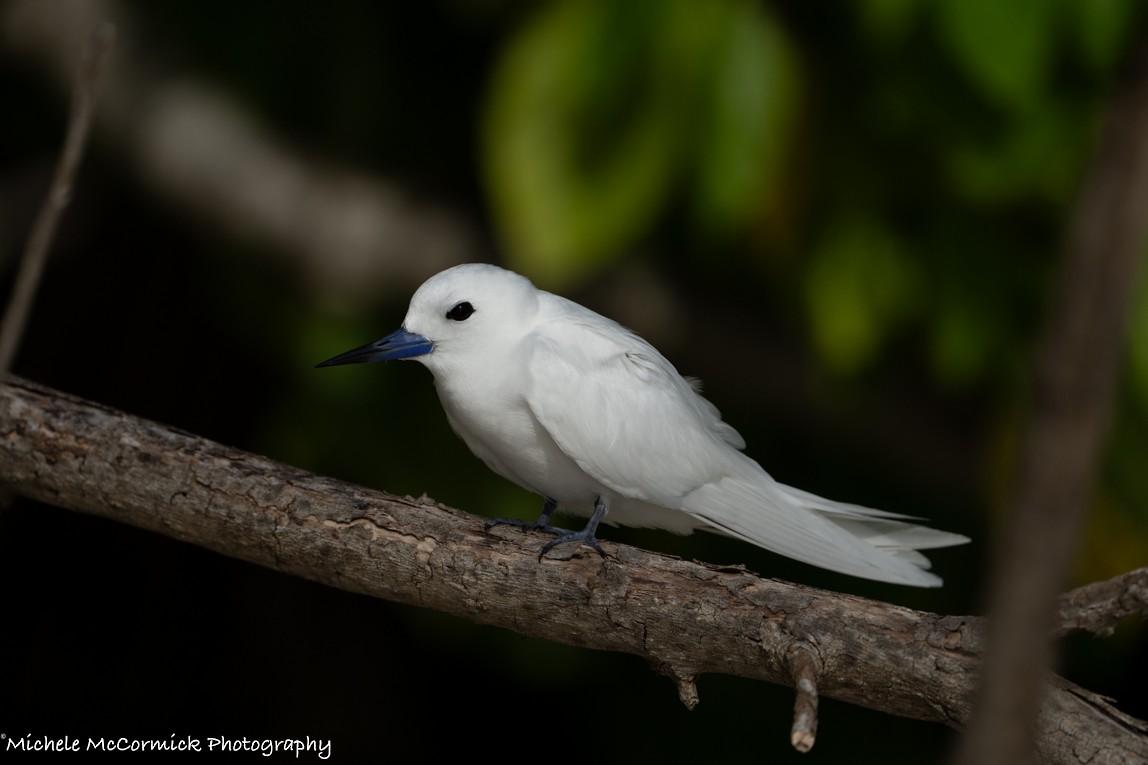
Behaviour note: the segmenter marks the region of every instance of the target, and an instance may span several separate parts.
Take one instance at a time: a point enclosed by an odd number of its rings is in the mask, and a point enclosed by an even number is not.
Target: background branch
[[[93,32],[88,42],[80,68],[75,78],[71,110],[63,150],[48,192],[31,232],[20,266],[12,295],[0,324],[0,378],[6,375],[10,368],[29,316],[36,291],[62,215],[71,198],[73,184],[87,141],[106,58],[114,43],[115,27],[105,22]]]
[[[964,765],[1017,765],[1031,760],[1030,731],[1053,654],[1048,636],[1053,626],[1055,596],[1064,586],[1088,508],[1109,425],[1128,332],[1129,313],[1140,255],[1144,248],[1148,202],[1148,42],[1141,39],[1112,102],[1094,159],[1074,210],[1065,259],[1036,361],[1033,410],[1023,440],[1015,482],[1013,511],[996,552],[989,606],[992,617],[984,670],[983,695],[974,724],[961,744]]]
[[[0,480],[29,497],[149,529],[229,555],[355,592],[431,608],[539,638],[642,656],[682,686],[701,673],[716,672],[791,686],[793,675],[808,675],[790,653],[796,645],[817,646],[816,689],[820,694],[888,713],[960,726],[969,719],[981,648],[982,622],[975,617],[943,616],[757,577],[742,570],[706,566],[607,542],[608,562],[591,555],[537,563],[535,540],[512,530],[484,536],[480,519],[422,499],[400,498],[325,478],[30,384],[17,381],[0,389]],[[1134,760],[1148,758],[1148,729],[1090,692],[1059,679],[1039,718],[1047,734],[1037,743],[1043,762],[1075,763],[1078,750],[1101,750]],[[798,700],[808,713],[809,692]]]

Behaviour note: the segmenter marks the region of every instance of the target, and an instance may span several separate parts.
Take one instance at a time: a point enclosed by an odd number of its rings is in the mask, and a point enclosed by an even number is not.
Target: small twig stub
[[[811,750],[815,742],[818,719],[818,699],[817,678],[820,662],[816,649],[809,643],[803,641],[793,643],[786,652],[786,664],[794,683],[795,693],[794,719],[791,731],[791,745],[798,751],[804,753]]]

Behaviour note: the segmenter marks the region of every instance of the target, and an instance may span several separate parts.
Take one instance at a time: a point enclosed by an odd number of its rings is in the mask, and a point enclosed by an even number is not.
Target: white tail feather
[[[771,481],[765,476],[743,475],[725,478],[698,488],[685,498],[682,509],[705,521],[720,532],[809,563],[846,574],[900,584],[930,587],[940,586],[943,580],[927,571],[931,564],[918,550],[956,545],[968,541],[966,537],[909,523],[906,516],[833,501]]]

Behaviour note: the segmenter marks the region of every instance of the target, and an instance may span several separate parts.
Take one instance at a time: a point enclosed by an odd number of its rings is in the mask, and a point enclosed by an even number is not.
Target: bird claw
[[[603,559],[607,559],[607,555],[600,546],[593,532],[585,529],[581,531],[573,532],[567,531],[560,536],[544,545],[539,554],[538,559],[540,563],[547,553],[558,545],[573,542],[581,543],[594,549]]]
[[[608,557],[600,546],[593,531],[587,530],[575,531],[547,525],[542,518],[534,522],[511,518],[494,518],[484,522],[484,533],[488,533],[496,525],[507,525],[520,528],[527,532],[540,531],[555,535],[556,538],[545,544],[540,551],[538,558],[540,563],[546,554],[559,545],[571,542],[578,542],[594,549],[604,559]]]
[[[511,518],[495,518],[484,521],[484,532],[489,533],[490,529],[497,525],[510,525],[529,531],[539,530],[557,536],[542,547],[538,557],[540,563],[547,553],[560,544],[575,542],[591,547],[605,560],[608,556],[600,546],[596,537],[596,530],[601,518],[605,515],[606,507],[604,500],[600,496],[595,498],[595,511],[586,527],[580,531],[572,531],[549,525],[549,519],[557,507],[557,501],[547,497],[542,516],[536,521],[532,522]]]

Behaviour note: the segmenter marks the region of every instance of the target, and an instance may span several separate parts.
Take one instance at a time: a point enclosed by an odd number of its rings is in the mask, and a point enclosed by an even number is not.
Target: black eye
[[[446,313],[446,318],[456,321],[464,321],[473,314],[475,310],[470,302],[463,301],[456,304]]]

